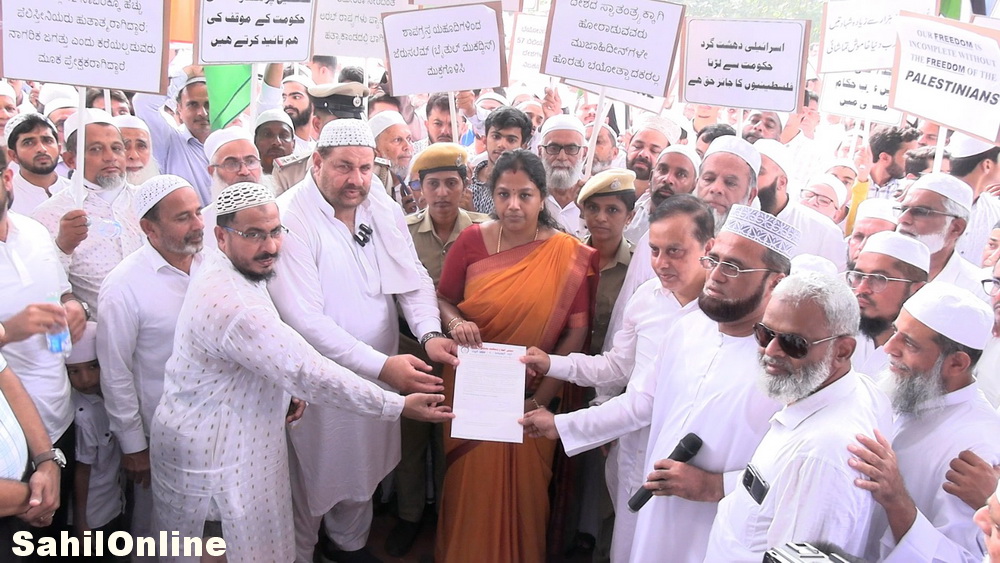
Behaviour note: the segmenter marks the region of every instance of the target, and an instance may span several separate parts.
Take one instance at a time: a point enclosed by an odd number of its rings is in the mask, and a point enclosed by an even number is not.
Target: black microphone
[[[689,433],[682,438],[667,459],[686,463],[695,456],[703,445],[702,439],[693,433]],[[629,499],[628,504],[629,509],[633,512],[637,512],[653,497],[653,491],[640,486],[640,489]]]

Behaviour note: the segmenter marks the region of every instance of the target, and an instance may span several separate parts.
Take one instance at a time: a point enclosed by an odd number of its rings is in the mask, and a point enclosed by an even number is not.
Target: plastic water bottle
[[[60,354],[65,358],[69,356],[72,350],[72,343],[68,325],[53,325],[46,334],[46,339],[48,350],[54,354]],[[62,306],[60,296],[50,296],[48,301]]]
[[[101,237],[108,238],[115,238],[121,235],[122,231],[122,226],[118,221],[114,220],[100,218],[96,219],[88,219],[88,224],[90,231]]]

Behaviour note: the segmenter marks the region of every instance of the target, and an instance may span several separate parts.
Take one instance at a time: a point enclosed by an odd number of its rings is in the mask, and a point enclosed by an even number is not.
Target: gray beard
[[[594,158],[592,166],[592,173],[596,174],[611,168],[612,166],[612,160],[604,161]]]
[[[714,220],[714,224],[715,236],[719,235],[729,215],[729,211],[721,213],[712,208],[712,212]]]
[[[922,405],[935,401],[943,396],[945,392],[941,375],[944,357],[940,357],[931,369],[923,372],[913,371],[901,377],[890,370],[883,371],[880,378],[882,388],[891,399],[894,412],[898,414],[914,413]]]
[[[547,162],[543,161],[544,168],[547,176],[546,180],[548,189],[563,191],[574,187],[577,182],[581,179],[583,170],[583,162],[581,159],[573,169],[551,167]]]
[[[120,175],[116,176],[107,175],[109,176],[97,176],[93,184],[99,186],[102,191],[112,190],[120,188],[125,184],[126,178],[125,172]]]
[[[830,375],[833,358],[833,348],[831,345],[822,359],[808,366],[804,366],[797,370],[791,370],[786,360],[776,359],[758,352],[758,356],[761,367],[759,371],[758,387],[772,399],[786,405],[803,399],[814,393],[826,380]],[[780,366],[790,372],[787,376],[772,376],[762,369],[765,364],[770,364]]]

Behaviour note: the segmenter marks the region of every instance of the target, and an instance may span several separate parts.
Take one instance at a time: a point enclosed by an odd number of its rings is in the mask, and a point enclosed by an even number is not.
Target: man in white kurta
[[[163,396],[155,413],[150,437],[153,485],[158,511],[156,518],[159,530],[178,531],[182,537],[201,537],[207,522],[220,521],[229,561],[291,561],[295,555],[284,423],[290,394],[314,403],[332,404],[384,421],[393,421],[419,401],[444,397],[414,394],[404,398],[360,378],[320,354],[280,318],[264,284],[279,257],[283,230],[271,190],[259,184],[238,183],[222,191],[217,202],[221,224],[214,229],[222,253],[210,253],[192,279],[179,316],[173,353],[167,364]],[[438,421],[440,415],[423,418]]]
[[[805,272],[794,274],[780,282],[756,331],[761,358],[758,378],[770,397],[786,405],[770,419],[770,426],[739,479],[740,484],[720,502],[710,537],[705,561],[759,563],[769,548],[790,542],[831,543],[856,556],[863,553],[874,502],[868,494],[852,485],[862,474],[847,465],[848,447],[859,433],[870,432],[872,428],[889,428],[892,422],[889,401],[870,378],[851,369],[851,359],[859,317],[858,301],[841,280],[825,274]],[[799,335],[809,344],[803,357],[797,358],[784,349],[775,333]]]
[[[432,281],[419,261],[399,206],[381,190],[369,189],[375,147],[369,127],[361,120],[341,119],[327,123],[318,142],[312,173],[279,198],[283,222],[289,229],[277,275],[268,287],[282,317],[322,354],[351,370],[359,378],[402,391],[437,389],[441,379],[422,373],[430,368],[413,356],[396,356],[399,332],[396,302],[433,361],[450,361],[448,354],[439,354],[441,342],[452,343],[440,333],[440,318]],[[336,548],[348,552],[364,550],[372,517],[371,498],[377,485],[400,460],[400,430],[397,422],[366,419],[341,409],[313,405],[294,429],[290,430],[298,561],[311,561],[321,519]],[[406,387],[413,376],[426,378],[428,386]],[[341,164],[353,170],[345,174],[336,171]]]
[[[881,435],[860,438],[861,445],[851,446],[851,466],[865,474],[868,479],[856,481],[858,487],[871,491],[874,499],[885,509],[875,511],[865,559],[900,563],[937,562],[979,562],[983,556],[978,528],[973,521],[973,510],[965,502],[943,490],[950,463],[962,450],[970,450],[991,465],[1000,464],[1000,415],[980,394],[973,376],[977,360],[990,335],[993,324],[993,312],[974,295],[944,282],[932,281],[908,299],[895,323],[897,333],[884,345],[891,358],[890,394],[898,419],[890,441]]]
[[[977,267],[982,265],[982,253],[993,227],[1000,219],[1000,199],[987,191],[989,187],[1000,183],[1000,161],[996,144],[983,142],[957,130],[950,138],[948,149],[951,156],[951,174],[969,185],[973,191],[973,202],[967,227],[956,246],[956,252]]]
[[[11,118],[4,127],[4,134],[6,145],[13,162],[18,165],[13,174],[12,185],[14,198],[11,210],[29,217],[36,207],[52,196],[70,185],[69,179],[57,175],[56,168],[59,161],[59,145],[55,126],[39,113],[24,113]]]

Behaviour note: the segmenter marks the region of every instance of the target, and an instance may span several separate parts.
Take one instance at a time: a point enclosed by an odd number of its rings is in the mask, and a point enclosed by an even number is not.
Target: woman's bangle
[[[532,396],[529,400],[533,403],[537,410],[538,409],[543,409],[544,407],[538,403],[538,401]]]
[[[460,325],[468,321],[460,317],[455,317],[448,323],[447,330],[450,333],[455,328]]]

